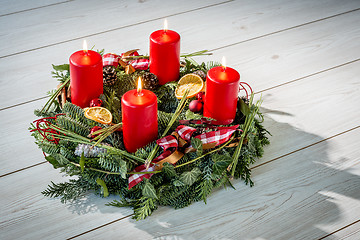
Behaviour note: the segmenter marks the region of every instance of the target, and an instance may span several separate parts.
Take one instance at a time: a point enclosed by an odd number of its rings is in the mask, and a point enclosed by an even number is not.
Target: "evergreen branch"
[[[70,82],[70,78],[68,78],[54,93],[45,104],[41,110],[40,111],[40,115],[45,109],[45,112],[48,111],[51,105],[51,104],[59,94],[64,87]]]
[[[197,56],[212,55],[212,53],[207,50],[200,50],[202,51],[198,51],[190,53],[184,53],[180,55],[181,58],[185,58]],[[126,60],[128,61],[130,60],[143,59],[149,59],[149,56],[147,55],[140,55],[138,56],[127,56],[122,58]]]
[[[234,136],[233,136],[226,142],[221,146],[220,147],[206,153],[200,156],[182,164],[176,166],[173,168],[179,168],[197,161],[206,156],[213,153],[218,151],[230,144],[234,138]],[[130,175],[133,174],[154,174],[162,172],[160,171],[147,171],[145,172],[132,172],[126,173]]]
[[[172,126],[183,110],[186,105],[186,100],[189,93],[189,89],[187,89],[180,102],[167,127],[164,131],[160,138],[160,139],[166,136],[168,132]],[[157,144],[151,152],[149,156],[145,162],[146,168],[147,170],[151,162],[160,148]]]
[[[63,134],[50,133],[56,138],[57,138],[77,143],[83,143],[88,144],[92,141],[91,140],[77,134],[70,131],[57,126],[50,125],[49,128],[53,129]],[[104,148],[110,151],[117,153],[126,157],[130,160],[136,160],[141,162],[145,162],[145,160],[129,153],[123,150],[118,149],[110,146],[104,145],[99,145],[98,147]],[[64,134],[66,135],[61,135]]]
[[[258,100],[252,112],[249,113],[246,117],[244,125],[245,126],[243,132],[241,136],[240,142],[235,151],[233,157],[233,161],[229,168],[229,170],[232,170],[231,175],[234,176],[235,171],[238,161],[243,143],[244,140],[249,130],[252,123],[253,123],[254,119],[257,114],[259,110],[260,104],[261,106],[262,100],[260,96],[260,100]],[[251,107],[254,95],[253,93],[250,98],[250,102],[249,104]]]
[[[207,50],[200,50],[202,51],[198,51],[191,53],[187,53],[189,54],[185,53],[184,53],[179,56],[185,58],[190,57],[199,56],[208,55],[212,55],[212,53]]]
[[[114,132],[120,128],[122,127],[122,123],[117,123],[119,124],[114,124],[113,126],[103,129],[101,129],[97,131],[90,135],[96,135],[100,133],[101,134],[93,139],[98,141],[92,146],[96,146],[109,136]]]

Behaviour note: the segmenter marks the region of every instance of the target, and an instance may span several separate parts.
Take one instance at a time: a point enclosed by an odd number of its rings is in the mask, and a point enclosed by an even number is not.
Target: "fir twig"
[[[212,55],[212,53],[207,50],[200,50],[202,51],[198,51],[190,53],[184,53],[179,56],[182,58],[184,58],[198,56],[208,55]],[[138,56],[127,56],[122,58],[126,60],[128,61],[130,60],[143,59],[149,59],[149,56],[147,55],[140,55]]]
[[[247,115],[245,121],[244,125],[244,129],[241,136],[240,142],[235,151],[233,157],[233,161],[229,168],[229,170],[232,170],[231,173],[232,176],[234,176],[235,171],[240,155],[241,150],[243,143],[244,140],[249,130],[252,123],[253,123],[254,119],[257,114],[259,110],[260,104],[261,106],[262,100],[260,96],[260,100],[258,100],[252,111]],[[253,100],[254,94],[252,94],[250,98],[249,104],[251,107]]]
[[[167,127],[162,134],[160,138],[161,138],[165,137],[172,126],[183,110],[186,105],[186,100],[189,93],[189,89],[187,89],[181,100]],[[159,145],[156,145],[149,155],[145,162],[146,168],[147,170],[149,166],[156,154],[159,149]]]
[[[41,114],[45,109],[45,112],[48,111],[51,105],[51,104],[59,94],[64,87],[70,82],[70,76],[57,90],[53,93],[49,99],[45,104],[42,109],[41,109],[39,114]]]
[[[222,149],[231,143],[234,138],[235,137],[231,137],[229,140],[219,147],[200,156],[182,164],[176,166],[173,168],[179,168],[197,161],[206,156],[216,152]],[[128,173],[129,175],[134,174],[154,174],[162,172],[160,171],[147,171],[143,172],[130,172]]]

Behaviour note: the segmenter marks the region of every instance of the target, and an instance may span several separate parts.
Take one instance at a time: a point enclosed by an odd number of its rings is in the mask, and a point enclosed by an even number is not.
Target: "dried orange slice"
[[[105,124],[110,124],[112,121],[112,116],[111,112],[107,109],[102,107],[91,107],[84,109],[85,113],[84,112],[85,117],[100,123]]]
[[[203,90],[204,86],[204,82],[201,77],[195,74],[186,74],[179,80],[178,85],[175,91],[175,94],[176,98],[181,99],[187,90],[189,89],[189,93],[187,97],[187,98],[191,98],[195,96],[196,96],[196,94]]]

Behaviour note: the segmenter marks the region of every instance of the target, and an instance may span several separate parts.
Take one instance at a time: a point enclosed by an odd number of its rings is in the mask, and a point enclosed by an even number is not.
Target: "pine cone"
[[[153,74],[149,72],[144,72],[141,76],[142,82],[143,80],[143,88],[149,90],[155,90],[158,86],[159,85],[158,78]]]
[[[104,85],[113,86],[117,79],[117,75],[116,72],[115,67],[111,66],[105,66],[103,69],[103,81]]]
[[[204,80],[206,80],[206,75],[202,70],[198,70],[192,73],[195,74],[199,76]]]

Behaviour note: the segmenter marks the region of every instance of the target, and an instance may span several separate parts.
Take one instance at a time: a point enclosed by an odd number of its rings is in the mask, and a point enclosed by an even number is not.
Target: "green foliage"
[[[221,64],[220,63],[211,61],[206,63],[202,62],[204,63],[199,64],[191,58],[185,58],[184,60],[185,62],[185,66],[180,69],[180,77],[181,77],[187,74],[192,73],[198,70],[200,70],[204,72],[205,74],[212,68],[217,66],[221,66]]]
[[[179,100],[175,97],[174,93],[177,86],[177,82],[171,82],[161,86],[156,90],[153,92],[157,95],[158,103],[158,110],[161,111],[169,113],[173,113],[178,105],[179,104]]]
[[[38,143],[39,149],[40,147],[43,151],[44,152],[48,154],[53,154],[60,153],[60,147],[54,143],[52,143],[47,141],[43,141]]]
[[[180,176],[179,180],[186,184],[187,185],[191,186],[196,181],[198,177],[201,173],[200,169],[196,167],[191,170],[192,171],[183,172]]]
[[[142,190],[142,195],[145,197],[157,199],[157,196],[156,191],[154,187],[150,182],[148,179],[145,179],[144,181],[145,183]]]
[[[169,178],[176,177],[177,175],[176,171],[175,170],[174,166],[166,162],[166,163],[163,164],[162,172]]]
[[[101,154],[98,160],[99,165],[105,170],[107,170],[111,172],[116,172],[120,173],[120,176],[125,179],[126,177],[127,170],[128,170],[126,161],[124,160],[123,160],[122,156],[118,155],[108,154]]]
[[[141,220],[144,219],[152,213],[157,207],[153,198],[147,197],[141,197],[134,205],[134,216],[133,218],[137,220]]]
[[[99,154],[94,157],[84,157],[74,153],[76,148],[80,144],[91,144],[87,137],[91,128],[99,124],[84,117],[84,110],[70,103],[66,103],[62,110],[58,104],[53,104],[42,112],[36,110],[35,114],[41,117],[53,117],[60,112],[66,114],[57,117],[57,121],[49,119],[52,124],[80,135],[78,141],[73,142],[66,139],[60,140],[58,145],[46,140],[37,132],[32,133],[39,147],[47,154],[46,160],[64,173],[70,176],[77,176],[76,180],[72,179],[65,183],[56,184],[52,183],[43,193],[47,197],[60,197],[61,201],[65,202],[77,199],[89,191],[106,197],[110,194],[116,194],[120,196],[119,200],[112,201],[107,205],[119,207],[132,207],[134,211],[134,218],[138,220],[146,218],[159,206],[170,206],[176,209],[185,207],[194,202],[201,201],[206,201],[214,188],[232,186],[230,178],[240,178],[252,187],[250,164],[263,155],[263,147],[269,143],[267,130],[262,126],[263,117],[259,111],[259,107],[240,99],[238,103],[236,117],[233,124],[240,124],[242,129],[247,126],[247,133],[238,157],[233,176],[228,171],[234,159],[235,148],[224,148],[220,146],[209,150],[203,149],[200,139],[192,138],[190,143],[197,150],[186,154],[174,165],[164,162],[162,170],[129,190],[128,185],[128,173],[150,156],[157,145],[155,141],[128,155],[123,155],[122,151],[125,151],[122,132],[113,132],[104,141],[113,145],[106,147],[106,153]],[[104,94],[102,98],[106,107],[112,112],[114,122],[121,122],[121,97],[127,91],[135,88],[135,80],[142,71],[138,71],[133,74],[126,74],[122,67],[116,69],[118,79],[113,86],[104,86]],[[180,101],[173,94],[178,83],[173,82],[163,85],[154,91],[158,99],[158,127],[160,135],[166,130]],[[180,76],[199,70],[206,72],[211,68],[220,64],[213,62],[199,64],[189,58],[185,58],[185,67],[181,68]],[[188,110],[189,99],[180,115],[168,132],[169,135],[179,124],[178,119],[201,119],[203,115],[194,113]],[[67,64],[54,66],[54,77],[63,83],[69,77]],[[257,117],[246,123],[245,118],[255,111]],[[162,149],[153,154],[155,158],[161,154]],[[130,156],[135,156],[141,159],[134,159]],[[235,133],[236,138],[242,133]],[[190,126],[199,127],[198,125],[190,124]],[[29,129],[35,129],[34,124]]]
[[[73,103],[66,102],[64,105],[62,112],[63,111],[66,115],[74,120],[79,122],[83,124],[88,124],[88,120],[84,115],[84,110],[76,105],[72,104]]]
[[[197,138],[193,138],[192,137],[191,142],[192,147],[196,149],[196,152],[197,156],[201,156],[203,153],[203,149],[201,140]]]
[[[90,190],[89,186],[87,182],[81,179],[76,180],[74,179],[70,179],[69,182],[62,183],[56,184],[53,182],[49,185],[47,189],[42,192],[43,195],[49,197],[55,198],[60,197],[61,203],[65,203],[69,201],[73,201],[79,198],[85,193]]]
[[[64,115],[60,115],[62,116],[58,116],[56,122],[59,126],[76,133],[82,136],[86,136],[89,135],[90,131],[90,129],[87,125],[83,123],[78,120],[76,120],[71,117],[66,116]]]
[[[97,178],[96,181],[97,184],[101,186],[102,192],[104,197],[108,197],[109,196],[109,192],[105,182],[101,179],[99,178]]]
[[[232,158],[229,156],[217,154],[214,154],[212,157],[212,161],[214,162],[212,168],[215,174],[222,174],[226,169],[232,161]]]

